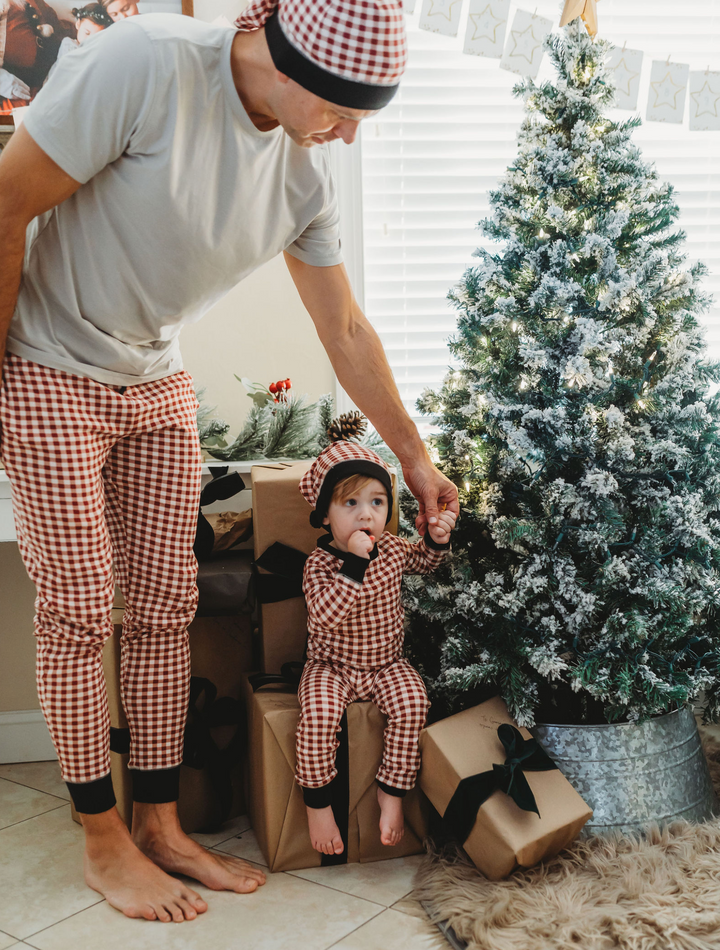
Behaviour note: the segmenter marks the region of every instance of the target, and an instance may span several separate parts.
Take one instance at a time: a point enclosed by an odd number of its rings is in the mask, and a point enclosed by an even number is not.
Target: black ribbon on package
[[[296,549],[279,542],[271,544],[254,562],[254,566],[270,573],[262,574],[255,570],[255,579],[257,599],[262,604],[273,603],[292,598],[302,596],[303,573],[307,555]]]
[[[341,719],[335,763],[337,774],[328,786],[331,806],[344,846],[342,854],[321,854],[321,867],[348,864],[349,795],[349,742],[346,710]],[[285,687],[289,691],[295,692],[298,686],[303,664],[295,663],[287,663],[281,669],[281,675],[267,674],[253,674],[248,680],[254,692],[268,685]]]
[[[217,687],[209,680],[201,677],[191,677],[188,715],[184,737],[183,764],[197,770],[207,769],[215,797],[215,814],[208,830],[220,826],[227,818],[230,812],[233,798],[232,771],[241,760],[245,742],[245,715],[241,702],[231,697],[217,697]],[[230,741],[221,749],[210,731],[217,726],[238,726]]]
[[[200,498],[200,508],[193,550],[198,561],[208,560],[212,555],[215,538],[214,531],[202,512],[203,507],[232,497],[245,489],[245,484],[238,472],[228,473],[227,467],[219,468],[211,468],[212,479],[202,490]],[[226,551],[221,554],[226,555]]]
[[[462,779],[448,804],[442,819],[440,835],[442,839],[456,841],[462,845],[468,838],[476,821],[479,808],[495,791],[500,790],[509,796],[522,810],[535,812],[539,816],[536,800],[523,773],[527,771],[550,771],[558,767],[533,738],[525,739],[513,725],[505,723],[498,727],[498,736],[506,752],[506,758],[504,764],[493,764],[492,769]]]

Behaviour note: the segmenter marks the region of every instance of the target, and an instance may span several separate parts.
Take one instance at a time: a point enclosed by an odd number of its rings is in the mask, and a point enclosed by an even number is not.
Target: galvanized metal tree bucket
[[[640,724],[563,725],[539,724],[531,732],[586,802],[593,808],[594,817],[585,827],[585,834],[638,831],[651,822],[663,824],[680,818],[692,821],[708,821],[717,811],[718,805],[692,710],[686,707]]]

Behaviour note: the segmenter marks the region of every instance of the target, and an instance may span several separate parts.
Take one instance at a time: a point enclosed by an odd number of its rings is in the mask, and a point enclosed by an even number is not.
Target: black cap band
[[[385,489],[388,497],[388,510],[386,524],[391,520],[393,505],[393,497],[392,484],[389,472],[382,466],[367,459],[354,459],[341,462],[332,467],[323,481],[317,500],[315,509],[310,516],[310,522],[313,527],[319,528],[323,526],[323,520],[327,513],[335,486],[341,481],[358,474],[379,480]]]
[[[292,45],[281,28],[276,10],[265,23],[265,35],[275,67],[281,72],[310,92],[331,103],[348,108],[363,110],[380,110],[393,98],[400,84],[384,85],[366,83],[345,79],[330,72],[315,63]]]

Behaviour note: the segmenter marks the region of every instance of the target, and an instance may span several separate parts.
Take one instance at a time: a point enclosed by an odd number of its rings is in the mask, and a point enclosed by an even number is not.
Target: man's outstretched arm
[[[49,210],[70,197],[81,185],[61,169],[34,141],[22,125],[14,134],[0,156],[0,380],[5,352],[8,330],[15,308],[21,279],[25,247],[26,228],[33,218]]]
[[[457,515],[459,511],[457,489],[431,462],[416,427],[403,406],[381,343],[375,331],[355,301],[346,271],[342,264],[328,267],[309,266],[286,252],[287,266],[343,388],[373,424],[379,433],[401,462],[406,483],[420,503],[420,514],[416,522],[418,529],[423,533],[427,522],[437,518],[438,505],[445,505]]]

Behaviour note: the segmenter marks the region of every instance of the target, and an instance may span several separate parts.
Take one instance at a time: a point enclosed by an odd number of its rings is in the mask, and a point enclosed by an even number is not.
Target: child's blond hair
[[[371,482],[379,480],[369,476],[360,474],[356,474],[340,481],[334,488],[331,501],[340,504],[360,491]]]

